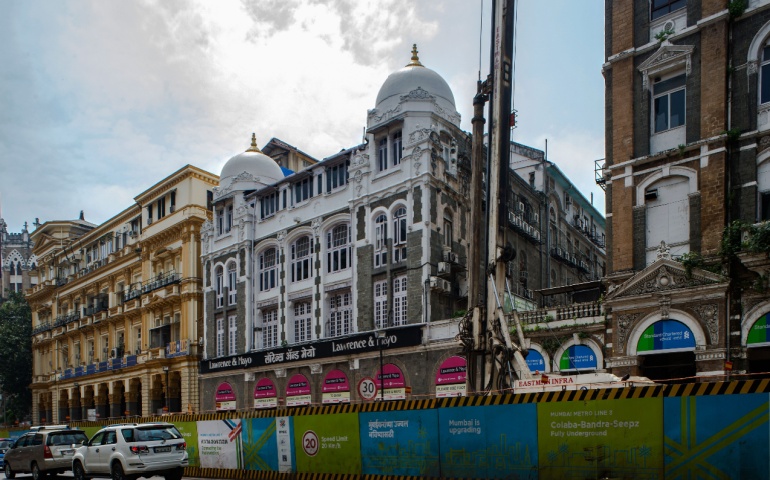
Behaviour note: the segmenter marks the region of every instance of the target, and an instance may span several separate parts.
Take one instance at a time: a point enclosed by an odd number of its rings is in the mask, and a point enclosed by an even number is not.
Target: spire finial
[[[418,51],[416,45],[417,44],[413,44],[411,60],[409,64],[405,65],[408,66],[424,66],[419,62]]]
[[[260,149],[257,146],[256,137],[255,133],[252,133],[251,142],[251,143],[250,147],[245,151],[250,152],[255,152],[262,153]]]

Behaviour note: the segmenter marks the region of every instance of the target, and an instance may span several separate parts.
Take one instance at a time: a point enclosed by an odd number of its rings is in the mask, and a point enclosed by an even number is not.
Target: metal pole
[[[380,357],[380,385],[381,401],[384,401],[384,380],[383,357],[383,351],[382,338],[378,338],[378,342]]]
[[[169,379],[169,370],[167,366],[165,371],[166,375],[166,392],[165,399],[166,413],[170,412],[169,411]]]

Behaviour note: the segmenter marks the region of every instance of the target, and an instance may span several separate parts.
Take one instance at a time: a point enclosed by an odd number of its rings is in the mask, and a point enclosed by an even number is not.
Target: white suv
[[[149,478],[155,475],[162,475],[167,480],[182,480],[183,468],[188,466],[188,456],[185,442],[181,434],[172,423],[145,423],[143,424],[121,424],[108,426],[100,430],[85,444],[76,450],[72,460],[72,470],[76,480],[86,480],[92,477],[110,477],[114,480],[135,479],[139,477]]]

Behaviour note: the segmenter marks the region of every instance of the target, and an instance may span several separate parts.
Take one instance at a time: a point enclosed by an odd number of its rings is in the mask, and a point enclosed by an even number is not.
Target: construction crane
[[[505,274],[506,263],[516,258],[516,251],[506,239],[508,233],[507,222],[508,183],[512,102],[512,57],[514,32],[515,0],[494,0],[492,10],[490,74],[485,82],[479,81],[474,103],[472,160],[470,236],[468,262],[469,296],[469,311],[461,325],[460,337],[467,362],[468,391],[472,394],[481,395],[511,391],[515,379],[533,378],[526,363],[526,343],[516,310],[507,315],[504,310]],[[484,105],[488,102],[490,120],[488,157],[484,147]],[[482,178],[487,173],[487,188],[484,192]],[[511,335],[511,322],[516,333],[515,342]]]

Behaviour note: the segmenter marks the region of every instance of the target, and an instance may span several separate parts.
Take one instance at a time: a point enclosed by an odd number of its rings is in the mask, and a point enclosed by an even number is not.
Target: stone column
[[[126,409],[129,413],[128,416],[135,416],[139,415],[139,408],[140,406],[138,402],[138,393],[140,392],[134,391],[127,391],[126,394]]]
[[[122,409],[122,404],[123,396],[122,392],[117,392],[109,395],[110,405],[110,417],[115,418],[120,418],[125,416],[125,413]]]

